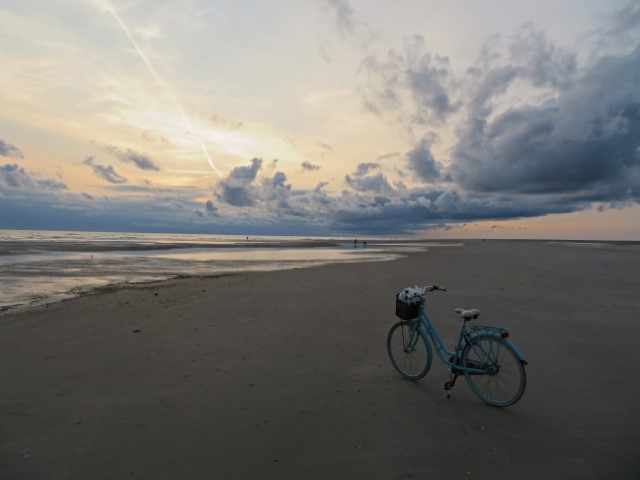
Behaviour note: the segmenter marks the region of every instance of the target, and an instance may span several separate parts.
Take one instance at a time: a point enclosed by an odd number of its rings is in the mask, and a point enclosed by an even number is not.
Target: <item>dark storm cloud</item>
[[[0,140],[0,156],[9,157],[20,158],[24,158],[22,153],[17,147],[2,140]]]
[[[531,217],[555,213],[566,213],[600,206],[604,208],[640,202],[640,35],[640,6],[632,3],[613,18],[613,27],[599,31],[607,37],[593,43],[609,46],[598,54],[594,51],[579,63],[575,54],[553,44],[545,34],[528,25],[523,26],[505,43],[497,35],[486,42],[476,63],[461,78],[454,78],[447,60],[425,51],[422,39],[416,36],[400,51],[391,51],[385,60],[367,57],[363,69],[371,81],[364,99],[376,113],[394,113],[410,132],[416,132],[418,125],[456,120],[455,137],[446,168],[434,155],[433,146],[437,139],[431,132],[423,135],[405,155],[408,169],[399,172],[403,177],[421,180],[429,186],[415,191],[397,182],[391,187],[383,176],[371,174],[378,164],[363,164],[345,180],[352,190],[366,197],[333,199],[337,222],[379,223],[381,233],[385,224],[410,212],[413,223],[425,225],[450,222]],[[383,205],[376,203],[371,195],[383,193],[392,200]],[[527,101],[513,102],[512,96],[533,93]]]
[[[99,177],[111,183],[116,184],[120,184],[128,182],[126,178],[116,172],[112,166],[106,166],[96,163],[95,163],[93,155],[85,159],[82,163],[91,167],[94,173]]]
[[[26,170],[26,169],[15,164],[5,164],[0,167],[0,187],[4,187],[20,189],[32,189],[55,190],[66,190],[67,187],[65,183],[52,179],[42,179],[37,175]]]
[[[440,171],[442,167],[435,159],[431,151],[431,144],[433,140],[430,136],[425,136],[412,150],[408,152],[406,156],[407,160],[407,164],[409,171],[416,174],[420,180],[428,183],[438,180],[440,177]]]
[[[370,195],[344,196],[333,203],[333,208],[330,213],[330,224],[335,232],[356,232],[372,234],[404,234],[432,228],[444,228],[448,225],[474,221],[491,220],[503,220],[538,216],[542,213],[566,213],[572,210],[560,202],[541,198],[526,202],[516,196],[504,196],[498,199],[481,195],[462,195],[453,190],[428,190],[414,189],[400,194],[396,191],[385,195]]]
[[[553,87],[555,95],[543,103],[511,108],[490,119],[492,95],[482,90],[474,100],[467,119],[458,132],[459,141],[452,154],[451,177],[461,186],[470,191],[570,195],[581,202],[640,201],[640,88],[640,44],[631,51],[616,55],[608,55],[596,60],[577,74],[570,73],[566,62],[540,61],[546,66],[538,76],[526,71],[518,71],[506,83],[524,78]],[[541,42],[536,42],[541,54],[531,53],[530,57],[558,58]],[[487,77],[493,77],[496,70],[486,72]],[[571,83],[562,80],[573,75]]]
[[[369,110],[381,114],[387,111],[394,112],[403,120],[411,123],[426,124],[432,123],[441,124],[453,113],[459,109],[460,103],[453,100],[451,91],[453,87],[453,78],[448,58],[424,51],[424,38],[416,34],[407,40],[404,51],[390,50],[386,59],[381,61],[372,56],[367,57],[362,64],[362,71],[369,77],[370,89],[365,95],[365,104]]]
[[[156,163],[148,156],[134,151],[130,149],[122,150],[115,147],[108,147],[109,151],[114,154],[117,158],[123,162],[133,164],[140,169],[145,170],[159,171],[160,169]]]

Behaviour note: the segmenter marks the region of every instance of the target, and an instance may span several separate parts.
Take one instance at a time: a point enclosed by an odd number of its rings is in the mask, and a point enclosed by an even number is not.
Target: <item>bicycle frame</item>
[[[438,333],[435,327],[429,318],[423,304],[420,305],[419,314],[412,327],[408,345],[414,345],[415,337],[419,331],[425,338],[430,340],[437,354],[441,361],[450,367],[455,369],[457,373],[482,374],[488,374],[488,368],[480,369],[460,365],[460,357],[463,349],[467,344],[476,353],[477,357],[485,359],[491,357],[486,353],[473,341],[479,334],[489,334],[502,337],[514,350],[518,358],[523,364],[527,364],[522,354],[513,343],[505,338],[508,334],[508,330],[504,328],[478,325],[474,325],[470,328],[467,327],[467,320],[463,320],[459,335],[453,351],[447,348]]]

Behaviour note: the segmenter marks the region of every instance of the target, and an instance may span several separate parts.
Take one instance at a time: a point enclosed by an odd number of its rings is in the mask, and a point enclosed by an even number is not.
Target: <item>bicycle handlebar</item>
[[[440,287],[436,285],[431,285],[429,286],[425,286],[424,289],[425,292],[430,291],[434,291],[438,290],[442,291],[446,291],[448,290],[444,287]]]

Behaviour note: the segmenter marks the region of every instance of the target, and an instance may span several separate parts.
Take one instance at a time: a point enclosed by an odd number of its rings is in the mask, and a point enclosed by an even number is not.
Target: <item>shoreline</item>
[[[367,259],[311,262],[307,265],[297,264],[293,266],[273,267],[262,269],[238,269],[233,271],[205,274],[177,274],[164,278],[131,281],[125,280],[93,286],[75,287],[67,291],[43,295],[31,303],[19,303],[7,305],[0,305],[0,322],[4,316],[25,313],[35,309],[44,308],[58,303],[72,301],[86,296],[106,294],[125,289],[140,289],[149,288],[167,283],[197,279],[213,279],[226,276],[303,269],[311,269],[333,264],[345,264],[394,261],[387,255],[381,254],[379,259]]]
[[[136,280],[121,280],[93,286],[74,287],[67,291],[41,295],[37,300],[30,303],[18,303],[0,306],[0,322],[3,317],[36,309],[60,302],[66,302],[87,295],[99,294],[104,291],[125,288],[143,288],[148,285],[155,285],[160,283],[193,278],[214,278],[222,276],[271,270],[239,268],[235,271],[224,271],[207,274],[193,273],[175,273],[164,278]],[[640,241],[539,240],[502,239],[498,240],[430,240],[373,240],[368,242],[367,248],[376,254],[375,249],[380,247],[417,246],[425,247],[425,252],[430,247],[462,246],[466,244],[481,243],[506,244],[510,243],[540,245],[548,244],[563,247],[580,247],[596,249],[633,249],[640,248]],[[264,242],[257,244],[246,243],[215,245],[204,247],[213,250],[252,248],[262,249],[293,248],[293,249],[337,247],[342,245],[347,254],[352,251],[350,242],[333,244],[325,241],[307,240],[281,243]],[[69,251],[87,252],[114,251],[176,250],[193,248],[193,245],[204,245],[188,243],[184,244],[163,244],[150,249],[145,245],[118,246],[116,250],[106,245],[88,245],[77,251],[77,245],[62,245]],[[389,252],[377,252],[381,259],[340,260],[311,262],[307,265],[281,266],[273,270],[283,270],[305,268],[314,268],[328,264],[393,261],[399,257],[409,255],[410,249],[393,252],[394,258],[381,258],[385,255],[390,255]],[[358,247],[360,252],[365,249]]]
[[[50,242],[46,244],[26,242],[20,246],[21,252],[10,246],[12,242],[0,242],[0,250],[5,249],[9,254],[0,256],[0,264],[6,267],[0,280],[6,281],[9,288],[3,292],[5,297],[0,301],[0,314],[16,311],[75,297],[93,289],[110,285],[130,285],[150,283],[184,277],[211,276],[238,271],[253,271],[304,268],[334,262],[380,261],[395,257],[397,253],[371,248],[351,248],[351,244],[340,244],[323,240],[302,241],[242,242],[222,244],[164,243],[155,245],[132,243],[109,245],[98,242]]]

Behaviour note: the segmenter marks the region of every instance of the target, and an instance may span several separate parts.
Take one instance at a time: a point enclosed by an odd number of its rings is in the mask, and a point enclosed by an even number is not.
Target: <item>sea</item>
[[[170,234],[11,230],[0,230],[0,312],[11,313],[35,306],[71,298],[103,286],[151,282],[180,277],[209,276],[241,272],[278,270],[310,267],[331,263],[348,262],[390,261],[408,251],[425,249],[426,245],[416,242],[388,241],[370,241],[342,238],[208,235],[190,234]]]

